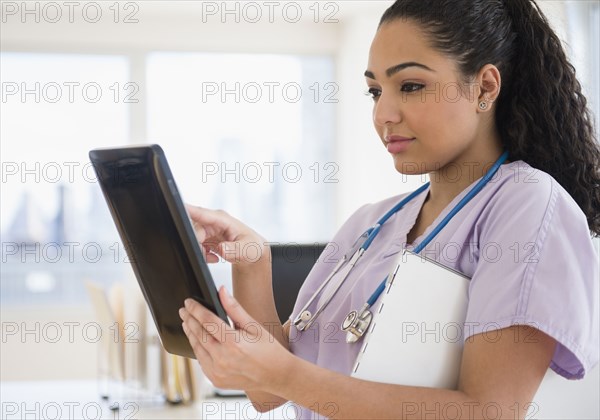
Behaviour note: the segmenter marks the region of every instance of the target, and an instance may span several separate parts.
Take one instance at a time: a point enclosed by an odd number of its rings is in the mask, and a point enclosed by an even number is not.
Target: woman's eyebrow
[[[424,69],[428,71],[435,72],[434,70],[423,64],[415,62],[405,62],[407,63],[402,63],[391,67],[386,70],[386,75],[388,78],[401,71],[409,67],[416,67]],[[373,72],[368,70],[364,72],[364,76],[371,79],[376,80]]]

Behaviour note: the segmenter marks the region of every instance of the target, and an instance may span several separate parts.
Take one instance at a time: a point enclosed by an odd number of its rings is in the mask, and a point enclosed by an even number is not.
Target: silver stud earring
[[[479,102],[479,109],[484,110],[486,110],[488,106],[487,102],[483,101]]]

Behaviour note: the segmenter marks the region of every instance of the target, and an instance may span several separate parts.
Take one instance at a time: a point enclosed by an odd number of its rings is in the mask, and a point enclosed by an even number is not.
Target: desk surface
[[[100,398],[97,381],[25,381],[21,382],[0,382],[1,419],[23,419],[98,419],[123,420],[162,419],[289,419],[295,418],[294,406],[285,405],[270,412],[261,414],[256,411],[248,399],[236,397],[211,397],[187,406],[183,405],[170,405],[157,398],[153,399],[131,390],[123,390],[120,398],[105,400]],[[120,410],[110,410],[113,401],[119,401]]]

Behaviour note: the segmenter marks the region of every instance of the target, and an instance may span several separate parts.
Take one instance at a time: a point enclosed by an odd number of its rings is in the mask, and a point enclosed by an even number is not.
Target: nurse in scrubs
[[[371,46],[364,75],[368,92],[373,100],[373,122],[383,153],[389,153],[400,174],[428,174],[431,184],[389,219],[333,298],[310,327],[301,332],[289,321],[280,325],[273,302],[270,254],[266,239],[223,211],[188,207],[208,262],[224,258],[233,264],[233,298],[222,288],[219,296],[236,328],[231,328],[198,303],[188,299],[180,312],[186,333],[204,373],[217,387],[243,389],[259,411],[268,411],[290,400],[297,406],[299,418],[413,418],[453,416],[463,418],[500,417],[523,418],[548,368],[568,379],[582,379],[598,361],[598,297],[599,267],[590,236],[600,235],[600,151],[579,82],[558,38],[532,0],[397,0],[383,15]],[[362,342],[347,344],[341,325],[349,311],[360,308],[391,268],[395,255],[420,243],[507,150],[508,156],[491,179],[420,253],[470,277],[461,369],[457,389],[429,388],[364,381],[349,376]],[[358,208],[331,240],[339,251],[329,259],[317,263],[303,285],[290,320],[295,319],[333,269],[333,263],[351,249],[356,239],[408,193]],[[235,252],[248,243],[262,244],[261,259],[251,261]]]

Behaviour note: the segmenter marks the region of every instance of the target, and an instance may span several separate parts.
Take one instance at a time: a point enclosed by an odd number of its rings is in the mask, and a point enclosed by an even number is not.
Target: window
[[[333,217],[333,190],[337,181],[337,167],[333,160],[333,126],[337,87],[333,81],[333,67],[331,58],[273,55],[156,53],[150,55],[148,62],[148,140],[163,145],[183,195],[188,201],[207,207],[225,209],[251,226],[271,241],[313,242],[330,238]]]
[[[597,136],[600,140],[600,78],[598,70],[600,66],[600,6],[597,1],[570,1],[565,3],[567,21],[567,51],[572,62],[577,70],[577,76],[582,85],[583,92],[588,101],[589,108],[593,113]]]
[[[142,60],[125,55],[94,55],[21,53],[1,54],[2,94],[1,141],[2,169],[1,231],[2,239],[1,304],[68,304],[87,299],[83,280],[90,279],[107,285],[133,275],[86,153],[93,148],[131,144],[132,127],[142,121],[148,142],[157,142],[164,148],[185,200],[194,204],[225,209],[257,230],[270,241],[314,242],[327,240],[333,232],[334,194],[337,183],[337,168],[333,160],[333,133],[337,88],[333,76],[333,60],[329,57],[266,55],[180,53],[147,53]],[[225,263],[212,266],[215,277],[226,283],[229,275]],[[131,74],[143,75],[140,81],[131,82]]]
[[[129,71],[128,60],[123,56],[11,53],[1,53],[2,92],[2,120],[0,126],[2,166],[2,198],[1,202],[2,266],[1,303],[73,303],[82,297],[84,278],[119,280],[122,276],[123,264],[114,264],[110,247],[116,248],[117,235],[87,159],[87,153],[90,148],[127,143],[129,126],[127,105],[123,99]]]
[[[596,130],[598,139],[600,142],[600,76],[599,72],[600,68],[600,4],[597,2],[593,2],[589,20],[590,18],[590,23],[591,33],[589,38],[590,42],[590,47],[589,49],[591,58],[590,63],[590,73],[592,78],[591,83],[591,90],[592,104],[596,119]]]

